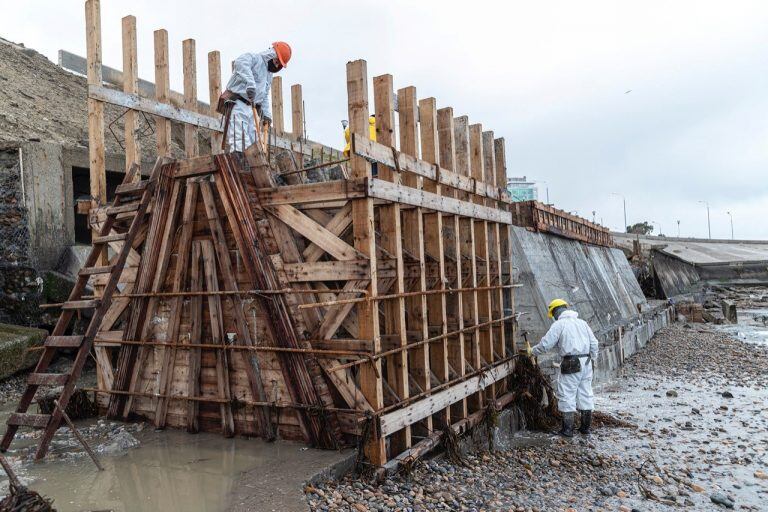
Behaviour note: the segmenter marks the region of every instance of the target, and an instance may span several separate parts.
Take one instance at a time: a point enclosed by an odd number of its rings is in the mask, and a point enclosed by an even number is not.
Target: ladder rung
[[[62,309],[67,310],[91,309],[95,309],[99,304],[99,299],[92,299],[90,300],[82,300],[70,301],[66,302],[62,305]]]
[[[13,413],[8,417],[7,425],[26,426],[40,428],[46,427],[47,426],[51,416],[47,414],[16,413],[15,413]]]
[[[32,373],[28,375],[27,384],[32,385],[60,386],[67,383],[70,377],[70,374],[41,373]]]
[[[83,336],[49,336],[45,342],[45,346],[49,347],[66,348],[76,348],[80,346],[83,340]]]
[[[116,215],[124,213],[135,212],[139,207],[140,202],[134,202],[129,204],[117,206],[113,206],[106,208],[105,212],[108,216],[112,215]]]
[[[130,195],[137,194],[142,192],[146,189],[148,181],[139,181],[139,182],[123,184],[119,185],[116,189],[116,195]]]
[[[79,275],[83,276],[88,275],[103,274],[110,273],[114,267],[114,265],[109,265],[105,266],[99,266],[93,267],[83,268],[79,271]]]
[[[109,243],[110,242],[124,241],[127,237],[127,233],[118,233],[101,237],[97,237],[93,239],[93,245]]]

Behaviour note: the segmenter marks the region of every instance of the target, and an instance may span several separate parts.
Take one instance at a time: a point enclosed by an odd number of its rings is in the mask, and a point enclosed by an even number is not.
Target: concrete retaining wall
[[[512,227],[513,264],[516,269],[516,282],[523,284],[515,293],[515,310],[522,314],[519,320],[519,333],[527,332],[531,345],[536,344],[549,328],[552,322],[547,316],[547,305],[553,298],[561,298],[567,301],[592,328],[601,345],[601,354],[596,366],[598,379],[616,371],[624,359],[642,347],[658,329],[669,322],[670,317],[664,302],[648,303],[623,252],[619,249],[594,246],[552,235],[532,232],[523,228]],[[552,353],[540,359],[541,366],[554,378],[558,369],[553,364],[560,358]]]

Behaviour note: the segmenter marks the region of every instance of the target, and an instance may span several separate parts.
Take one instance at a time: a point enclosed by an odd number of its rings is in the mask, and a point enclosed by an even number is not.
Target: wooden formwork
[[[100,83],[99,0],[86,1],[88,47],[91,172],[95,192],[103,175],[103,102],[155,116],[159,171],[149,178],[154,191],[145,224],[120,275],[120,284],[94,341],[100,403],[112,417],[144,416],[157,425],[235,434],[300,439],[326,448],[359,440],[368,462],[376,466],[394,465],[434,447],[448,427],[460,433],[482,420],[488,408],[500,407],[511,400],[507,379],[514,367],[514,310],[510,232],[512,217],[506,185],[504,140],[429,98],[418,99],[415,87],[395,89],[392,75],[373,77],[373,110],[370,106],[366,62],[361,60],[346,64],[351,153],[337,180],[324,175],[311,182],[303,170],[317,165],[316,151],[338,161],[338,151],[305,140],[301,86],[291,89],[293,134],[284,132],[281,82],[275,79],[272,94],[275,125],[265,153],[257,143],[242,154],[200,154],[198,130],[220,141],[222,124],[213,112],[198,112],[194,70],[194,41],[184,41],[185,109],[170,105],[166,32],[155,31],[156,99],[139,97],[135,88],[135,18],[123,22],[125,91],[110,90]],[[185,159],[170,160],[170,122],[185,124]],[[221,89],[218,53],[209,53],[211,105]],[[93,227],[98,229],[105,216],[105,197],[94,192]],[[372,110],[376,115],[377,143],[368,139],[368,118]],[[113,250],[120,249],[121,224],[113,229]],[[126,148],[139,143],[126,122]],[[91,281],[97,296],[104,275],[93,275]],[[127,151],[127,162],[134,163],[139,151]]]

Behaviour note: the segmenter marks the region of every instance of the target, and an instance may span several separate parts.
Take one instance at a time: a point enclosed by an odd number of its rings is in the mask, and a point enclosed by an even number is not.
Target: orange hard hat
[[[287,43],[282,41],[278,41],[271,44],[276,52],[278,60],[283,67],[287,67],[287,64],[291,58],[292,52],[290,45]]]

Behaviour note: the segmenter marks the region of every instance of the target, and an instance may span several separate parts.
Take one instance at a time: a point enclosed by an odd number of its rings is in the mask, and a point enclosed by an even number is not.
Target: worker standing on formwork
[[[245,53],[235,59],[232,74],[225,91],[220,97],[217,111],[224,115],[224,125],[228,151],[243,151],[257,140],[257,130],[260,138],[267,133],[272,120],[270,88],[274,74],[286,67],[292,53],[291,48],[286,42],[277,41],[268,50],[257,53]],[[255,126],[258,121],[260,126]]]
[[[574,432],[575,411],[579,410],[581,417],[580,433],[589,435],[594,407],[594,396],[592,388],[593,372],[593,362],[598,354],[598,341],[588,324],[579,318],[577,312],[569,309],[565,300],[555,299],[548,305],[548,316],[554,319],[554,323],[543,338],[531,351],[531,355],[538,356],[556,348],[562,358],[557,385],[558,408],[563,415],[561,435],[572,438]]]

